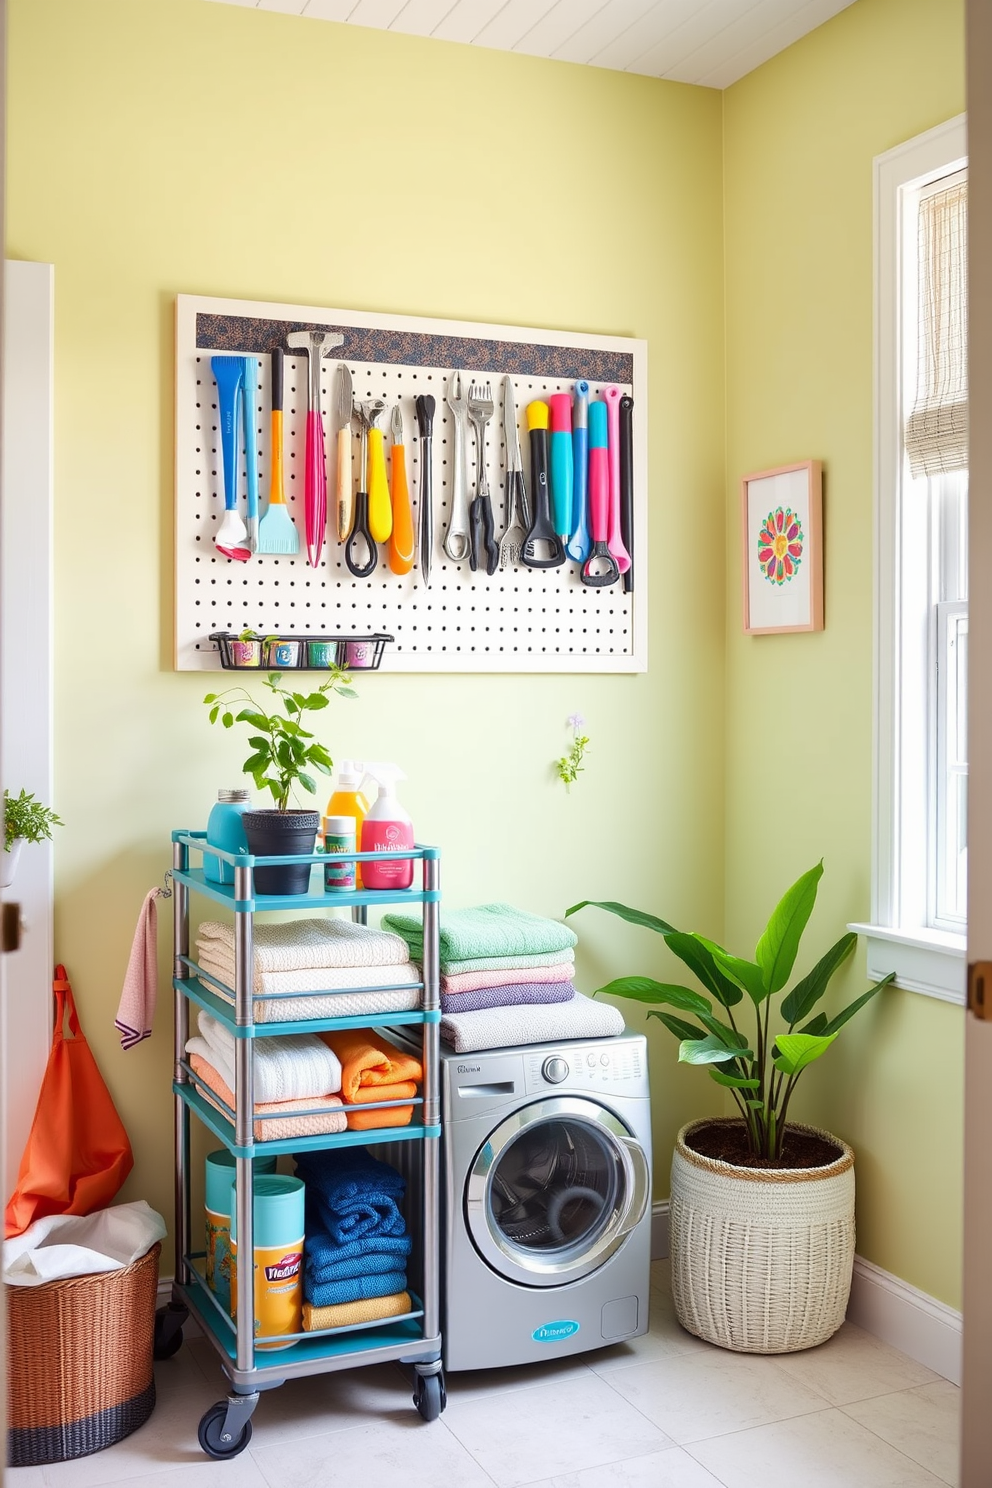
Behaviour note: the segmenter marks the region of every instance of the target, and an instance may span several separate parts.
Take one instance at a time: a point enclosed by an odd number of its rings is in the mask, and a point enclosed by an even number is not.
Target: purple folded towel
[[[482,987],[468,992],[453,994],[441,992],[441,1010],[446,1015],[477,1011],[485,1009],[526,1004],[550,1004],[567,1002],[575,996],[574,984],[570,981],[507,983],[500,986]]]

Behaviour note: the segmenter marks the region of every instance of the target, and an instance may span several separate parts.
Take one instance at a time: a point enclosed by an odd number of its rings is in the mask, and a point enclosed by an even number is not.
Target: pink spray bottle
[[[378,784],[378,796],[362,824],[360,851],[365,852],[376,851],[392,855],[379,861],[367,860],[361,864],[363,887],[373,890],[408,889],[413,883],[413,859],[397,856],[404,849],[411,849],[415,845],[412,820],[399,803],[395,794],[395,782],[406,777],[395,764],[366,764],[367,775]]]

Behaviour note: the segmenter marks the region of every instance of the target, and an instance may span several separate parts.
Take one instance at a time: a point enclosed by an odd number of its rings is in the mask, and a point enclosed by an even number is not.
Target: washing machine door
[[[620,1120],[592,1099],[562,1096],[543,1100],[516,1111],[494,1130],[477,1154],[468,1175],[465,1192],[466,1222],[473,1242],[490,1267],[514,1282],[545,1288],[572,1282],[596,1270],[612,1256],[644,1215],[650,1192],[650,1175],[644,1151]]]

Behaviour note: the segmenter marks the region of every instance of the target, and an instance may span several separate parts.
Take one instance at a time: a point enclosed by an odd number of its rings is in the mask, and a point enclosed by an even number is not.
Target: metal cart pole
[[[424,1140],[423,1145],[423,1167],[424,1331],[426,1337],[437,1336],[440,1328],[440,1241],[439,1218],[440,1201],[439,1140]],[[433,1011],[440,1007],[439,982],[439,905],[435,899],[423,905],[423,1009]],[[426,1127],[436,1126],[440,1120],[439,1065],[439,1023],[429,1020],[423,1026],[423,1067],[424,1073],[422,1118]],[[440,890],[439,857],[434,853],[423,861],[424,889],[428,892]]]
[[[190,1110],[179,1095],[174,1095],[175,1153],[175,1278],[184,1285],[190,1281],[186,1258],[192,1249],[189,1177],[190,1159]],[[191,974],[181,958],[189,955],[189,889],[173,877],[173,922],[174,976],[185,981]],[[175,991],[174,996],[174,1079],[179,1084],[186,1084],[187,1076],[182,1064],[189,1035],[189,1007],[185,994]],[[188,871],[189,847],[177,842],[173,846],[173,873]]]
[[[236,1264],[238,1296],[236,1324],[236,1364],[239,1371],[254,1369],[254,1247],[253,1224],[253,1159],[237,1156],[236,1161],[236,1204],[238,1235]],[[249,910],[235,909],[235,1022],[240,1029],[253,1023],[253,915]],[[247,1147],[253,1144],[254,1122],[253,1039],[237,1037],[235,1071],[236,1146]],[[252,867],[235,867],[235,900],[244,903],[254,899],[253,871]]]

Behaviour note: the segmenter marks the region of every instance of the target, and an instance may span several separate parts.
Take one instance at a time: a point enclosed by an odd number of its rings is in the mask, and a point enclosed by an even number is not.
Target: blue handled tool
[[[257,430],[256,422],[259,373],[257,358],[246,356],[243,360],[243,401],[247,503],[246,512],[247,534],[247,546],[252,553],[257,552],[259,519],[258,514],[259,479]]]
[[[569,557],[583,565],[591,554],[592,544],[588,522],[588,418],[589,382],[582,380],[575,383],[575,396],[572,415],[573,473],[573,529],[566,548]]]
[[[252,551],[245,545],[247,529],[238,511],[238,435],[240,408],[244,382],[244,358],[237,356],[212,356],[211,367],[218,388],[218,418],[221,440],[224,480],[225,514],[215,534],[214,541],[216,547],[224,556],[246,562]]]

